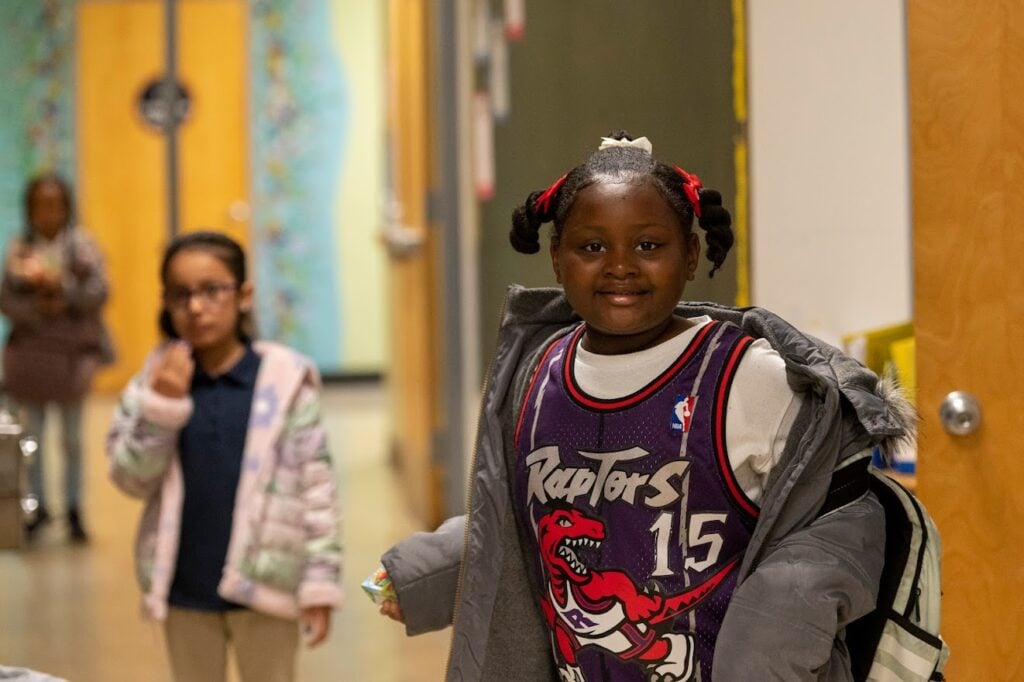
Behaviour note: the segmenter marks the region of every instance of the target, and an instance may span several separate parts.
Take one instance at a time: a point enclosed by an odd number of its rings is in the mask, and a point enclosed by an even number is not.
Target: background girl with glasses
[[[166,641],[175,679],[201,682],[225,679],[228,644],[233,648],[242,680],[293,681],[300,620],[310,647],[321,643],[329,633],[331,610],[340,603],[340,552],[335,480],[320,417],[318,372],[309,360],[281,344],[255,341],[252,319],[253,287],[246,277],[245,255],[238,243],[217,232],[195,232],[176,238],[168,247],[160,270],[164,289],[160,326],[169,340],[154,351],[124,392],[109,434],[107,449],[113,481],[128,494],[146,499],[136,554],[146,615],[165,622]]]

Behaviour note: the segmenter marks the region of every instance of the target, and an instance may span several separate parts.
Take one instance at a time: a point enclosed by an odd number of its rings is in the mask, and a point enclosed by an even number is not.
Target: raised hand
[[[35,286],[41,283],[46,276],[46,269],[41,259],[35,253],[29,252],[17,259],[16,264],[15,274],[26,281],[31,285]]]
[[[184,398],[189,392],[195,368],[195,363],[191,354],[192,350],[190,345],[182,340],[172,343],[159,361],[152,375],[151,388],[158,394],[171,398]]]

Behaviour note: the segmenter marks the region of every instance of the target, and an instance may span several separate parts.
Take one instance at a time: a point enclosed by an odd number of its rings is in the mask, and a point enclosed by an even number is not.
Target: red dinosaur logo
[[[691,609],[715,590],[736,565],[739,559],[733,559],[703,583],[678,594],[665,595],[658,591],[656,582],[654,591],[638,588],[631,577],[623,571],[595,569],[588,565],[587,553],[599,549],[605,538],[605,526],[601,521],[587,516],[575,509],[557,509],[546,514],[538,521],[537,532],[540,552],[549,580],[548,594],[542,599],[542,608],[559,653],[567,665],[559,672],[565,682],[582,682],[582,674],[577,665],[577,652],[584,647],[598,647],[625,661],[632,661],[644,666],[649,679],[659,682],[691,681],[697,667],[694,657],[694,642],[691,634],[666,632],[675,618]]]

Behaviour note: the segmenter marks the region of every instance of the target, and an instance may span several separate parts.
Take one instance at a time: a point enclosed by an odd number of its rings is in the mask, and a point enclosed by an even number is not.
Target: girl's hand
[[[315,647],[324,641],[328,635],[330,628],[331,608],[326,606],[316,606],[303,609],[300,618],[303,633],[306,637],[306,643],[309,648]]]
[[[15,262],[16,266],[13,273],[33,286],[40,285],[46,274],[46,270],[41,260],[33,253],[30,252],[18,258]]]
[[[63,289],[63,284],[61,272],[54,272],[45,268],[40,275],[38,281],[38,286],[48,292],[53,293],[60,293]]]
[[[176,399],[185,397],[189,392],[195,368],[195,363],[191,355],[191,348],[189,344],[179,341],[170,345],[154,371],[150,387],[157,393],[166,397]]]
[[[382,602],[379,609],[380,613],[396,621],[405,624],[405,619],[402,610],[397,601],[392,599],[389,599]]]

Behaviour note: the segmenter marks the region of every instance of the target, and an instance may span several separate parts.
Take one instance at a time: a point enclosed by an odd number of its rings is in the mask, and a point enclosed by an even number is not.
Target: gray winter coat
[[[826,344],[807,337],[776,316],[760,308],[738,309],[712,304],[680,305],[678,313],[688,317],[704,315],[737,324],[750,336],[767,339],[786,361],[790,386],[806,396],[779,463],[772,471],[762,499],[759,518],[741,567],[738,583],[718,638],[713,666],[715,680],[852,680],[843,634],[845,626],[874,608],[882,566],[885,533],[883,509],[871,494],[818,518],[834,470],[840,461],[876,444],[911,436],[906,402],[868,370]],[[454,625],[446,680],[557,680],[549,636],[539,605],[540,590],[534,583],[514,515],[509,491],[516,451],[511,442],[518,409],[540,352],[569,326],[580,322],[559,289],[525,289],[514,285],[508,293],[494,362],[484,392],[467,515],[450,519],[433,533],[418,533],[393,547],[381,558],[394,583],[410,635]]]

